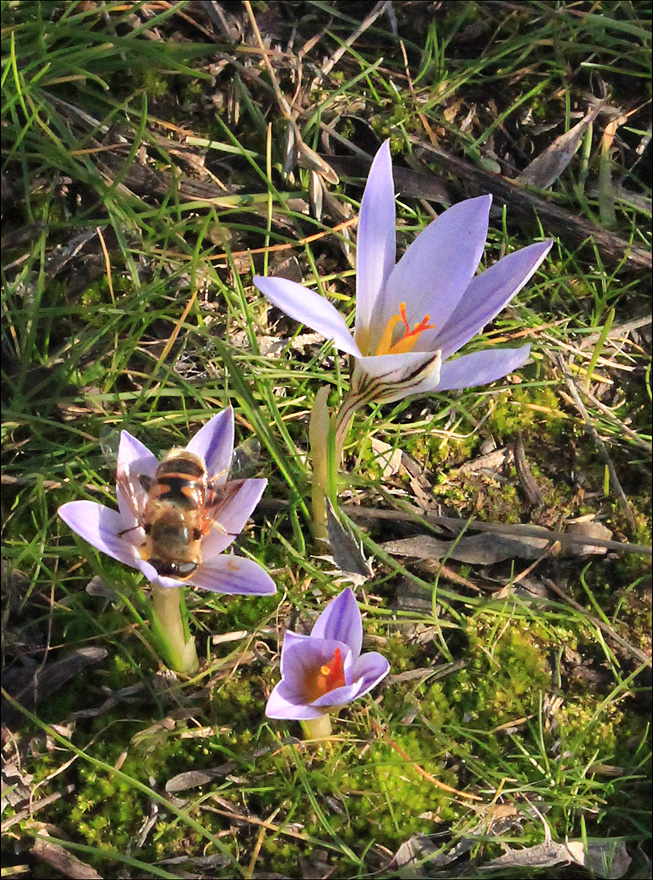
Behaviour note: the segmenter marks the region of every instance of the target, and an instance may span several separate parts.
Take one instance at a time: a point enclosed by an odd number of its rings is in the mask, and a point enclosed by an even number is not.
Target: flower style
[[[361,655],[363,632],[361,615],[352,590],[348,588],[329,604],[319,617],[309,636],[286,631],[281,654],[281,681],[275,686],[266,706],[266,715],[271,718],[307,721],[320,718],[368,692],[386,676],[390,668],[387,659],[376,651]]]
[[[117,493],[119,512],[89,500],[72,501],[61,506],[58,513],[70,528],[102,552],[132,567],[139,569],[156,588],[176,588],[189,584],[218,593],[253,595],[271,595],[277,591],[273,580],[256,562],[235,555],[223,553],[242,530],[261,497],[267,483],[266,479],[247,479],[228,483],[227,476],[233,451],[234,431],[233,409],[229,408],[214,417],[194,435],[184,450],[200,459],[219,492],[221,486],[225,501],[220,507],[218,527],[215,523],[201,538],[198,563],[191,575],[183,580],[161,575],[146,557],[146,536],[141,517],[147,500],[146,484],[154,479],[159,462],[149,449],[126,431],[121,432],[117,469]],[[120,478],[121,474],[129,477],[128,482]]]
[[[317,293],[287,279],[255,276],[254,284],[276,307],[332,340],[337,348],[356,358],[350,395],[356,396],[355,406],[371,401],[392,402],[414,394],[457,389],[494,382],[525,363],[530,353],[529,344],[516,349],[483,350],[449,360],[456,352],[498,314],[532,276],[552,246],[552,241],[537,243],[510,254],[479,275],[475,276],[485,245],[492,197],[488,195],[462,201],[442,213],[417,236],[396,265],[395,201],[389,140],[381,146],[372,164],[361,205],[358,232],[355,330],[353,336],[345,321],[333,305]]]

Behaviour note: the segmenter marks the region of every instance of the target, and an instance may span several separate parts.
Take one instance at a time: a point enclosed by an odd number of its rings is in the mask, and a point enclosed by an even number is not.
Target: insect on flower
[[[133,506],[131,511],[139,523],[122,533],[141,528],[146,537],[140,548],[141,557],[152,565],[159,575],[184,580],[190,578],[202,561],[202,541],[213,527],[226,536],[227,532],[219,520],[220,514],[243,486],[244,480],[221,482],[227,472],[226,467],[221,473],[209,476],[204,463],[197,455],[185,449],[172,449],[157,468],[153,479],[143,474],[135,478],[125,466],[118,469],[117,482]],[[136,489],[136,481],[147,494],[143,503],[143,493]]]
[[[125,431],[121,432],[118,454],[116,483],[119,512],[91,501],[72,501],[59,508],[59,515],[74,531],[103,552],[141,571],[154,584],[164,587],[177,587],[184,583],[223,593],[270,595],[277,591],[272,579],[257,563],[242,557],[223,553],[242,530],[265,489],[266,479],[227,479],[232,456],[234,428],[233,410],[229,408],[211,419],[184,448],[174,448],[160,463],[146,446]]]

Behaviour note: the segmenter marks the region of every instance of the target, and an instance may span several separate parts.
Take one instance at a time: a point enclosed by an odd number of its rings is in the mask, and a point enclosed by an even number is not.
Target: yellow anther
[[[377,348],[376,355],[391,354],[399,354],[411,351],[420,335],[425,329],[434,329],[434,325],[429,324],[430,315],[426,315],[419,324],[415,324],[411,331],[406,315],[406,303],[402,302],[399,307],[399,314],[392,315],[385,328],[381,340]],[[405,328],[403,335],[393,344],[393,337],[395,328],[402,321]]]

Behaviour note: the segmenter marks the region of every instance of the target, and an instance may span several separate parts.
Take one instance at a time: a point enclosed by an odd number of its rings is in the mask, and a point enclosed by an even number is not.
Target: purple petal
[[[158,465],[158,460],[150,450],[140,441],[124,430],[120,433],[120,440],[118,452],[118,466],[123,466],[131,469],[136,468],[136,473],[146,475],[153,479]]]
[[[362,644],[363,631],[361,615],[353,591],[347,587],[338,597],[331,601],[320,615],[311,632],[311,639],[322,639],[335,640],[345,643],[351,650],[354,659],[359,657]]]
[[[58,510],[58,514],[67,525],[89,543],[102,552],[132,567],[137,567],[138,552],[133,542],[135,535],[131,541],[127,535],[119,538],[119,534],[126,526],[119,512],[92,501],[80,500],[64,504]]]
[[[257,505],[267,485],[267,479],[246,479],[234,497],[220,510],[217,520],[217,524],[213,525],[210,531],[202,540],[202,552],[203,558],[206,562],[224,551],[242,531],[250,516]]]
[[[198,568],[191,578],[185,581],[200,588],[219,593],[245,595],[271,595],[276,593],[276,586],[273,580],[258,563],[248,559],[230,554],[218,556],[203,562]]]
[[[176,588],[183,587],[185,582],[172,578],[159,575],[155,568],[149,563],[142,559],[137,559],[137,566],[141,572],[151,584],[164,588]]]
[[[390,665],[387,659],[377,652],[369,652],[359,657],[354,664],[351,674],[359,686],[356,696],[361,696],[367,693],[381,681],[389,673]]]
[[[157,459],[145,445],[127,432],[123,430],[120,435],[117,466],[117,501],[124,524],[122,528],[128,528],[134,526],[138,523],[138,512],[143,510],[147,501],[147,492],[138,478],[143,476],[153,480],[159,463]],[[123,490],[121,484],[123,480],[131,486],[129,494]]]
[[[358,358],[357,366],[369,376],[388,384],[401,381],[418,370],[432,359],[434,352],[422,351],[418,352],[412,351],[401,354],[394,354],[376,355]]]
[[[324,712],[314,708],[303,700],[286,681],[282,680],[275,687],[268,700],[265,711],[266,716],[270,718],[294,720],[306,720],[321,717]]]
[[[360,340],[367,337],[375,301],[391,273],[394,266],[396,253],[395,200],[390,149],[390,143],[387,139],[377,153],[371,167],[361,204],[358,227],[356,266],[357,277],[356,286],[356,338],[362,351],[366,353],[366,347]]]
[[[553,243],[553,241],[534,244],[510,254],[500,260],[487,270],[472,279],[468,288],[444,327],[437,334],[437,347],[442,349],[442,355],[445,360],[475,335],[501,311],[529,280],[547,255]]]
[[[255,276],[253,280],[258,289],[276,306],[294,319],[304,324],[328,338],[333,340],[337,348],[359,358],[361,354],[344,319],[336,309],[327,299],[310,289],[286,279]]]
[[[349,673],[353,665],[353,655],[348,645],[338,639],[317,639],[312,636],[307,639],[301,640],[294,639],[290,647],[284,651],[284,664],[283,677],[297,693],[303,693],[306,677],[317,670],[321,666],[333,662],[336,649],[340,649],[345,680],[349,679]]]
[[[490,383],[512,372],[522,366],[528,359],[530,352],[530,344],[516,349],[501,349],[480,351],[451,360],[446,361],[442,366],[439,385],[433,391],[441,391],[466,388]]]
[[[350,702],[358,696],[359,692],[359,682],[337,688],[312,701],[311,706],[324,709],[326,708],[342,706]]]
[[[413,352],[400,355],[385,355],[374,358],[365,358],[356,362],[352,379],[352,387],[359,388],[366,380],[360,376],[366,366],[375,367],[373,361],[402,358],[405,367],[380,375],[377,386],[368,387],[367,393],[371,395],[368,399],[386,403],[397,401],[409,396],[433,390],[439,382],[441,363],[440,351],[418,354],[410,362],[405,359],[413,356]]]
[[[229,407],[214,417],[196,433],[186,446],[186,450],[198,456],[205,464],[210,479],[216,478],[217,483],[226,481],[233,451],[234,435],[234,418],[233,409]]]
[[[284,635],[281,652],[280,669],[283,678],[285,674],[285,658],[287,653],[290,648],[299,642],[309,640],[311,636],[299,634],[289,630],[287,630]]]
[[[372,348],[379,343],[382,332],[392,316],[398,313],[400,303],[405,301],[407,318],[412,327],[428,314],[435,329],[422,332],[415,346],[416,350],[425,351],[436,348],[433,341],[439,329],[443,328],[471,281],[481,258],[486,240],[491,196],[487,195],[461,202],[448,209],[421,232],[409,247],[392,272],[375,309]]]

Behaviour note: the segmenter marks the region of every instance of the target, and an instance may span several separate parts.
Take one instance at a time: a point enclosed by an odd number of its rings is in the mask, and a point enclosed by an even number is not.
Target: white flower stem
[[[305,720],[301,721],[305,739],[319,740],[328,738],[332,734],[331,719],[329,714],[325,714],[317,718]]]
[[[177,672],[188,674],[195,672],[199,664],[196,652],[194,638],[190,637],[182,619],[180,608],[181,598],[181,587],[165,588],[152,584],[153,605],[152,610],[152,618],[153,628],[161,647],[165,661],[170,668]]]

